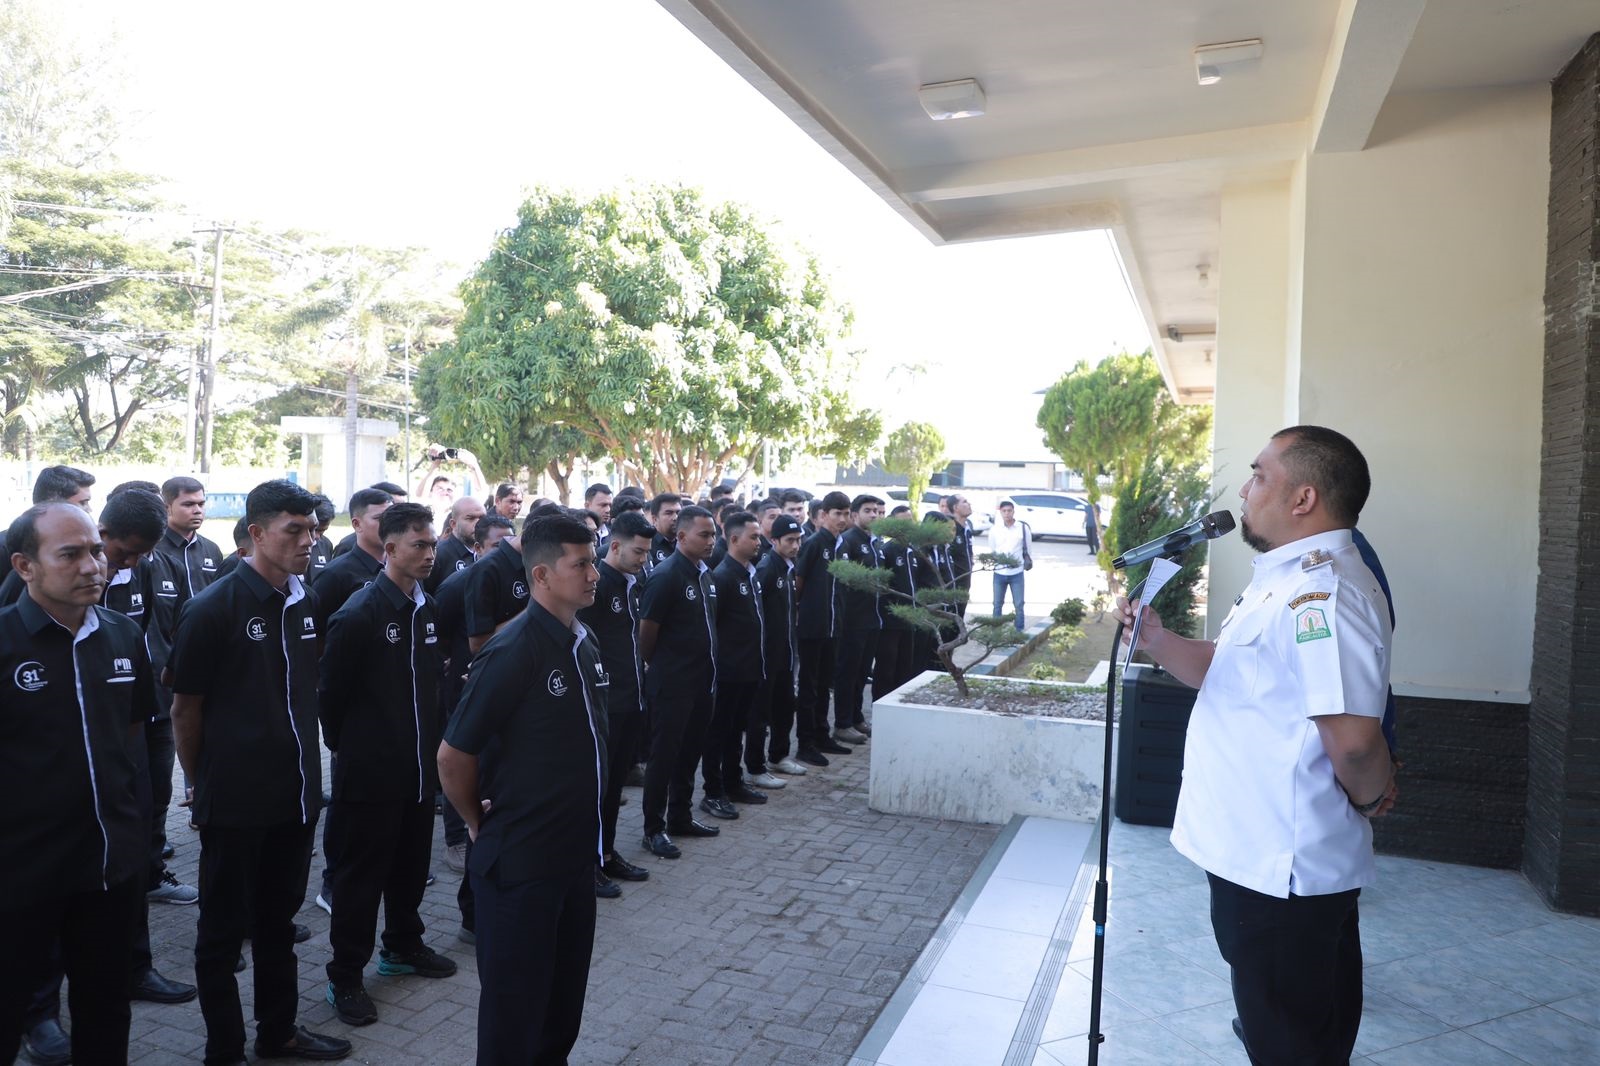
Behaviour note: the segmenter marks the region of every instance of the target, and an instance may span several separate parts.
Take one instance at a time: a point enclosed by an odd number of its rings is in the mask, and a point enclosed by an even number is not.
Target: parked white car
[[[923,495],[923,504],[919,516],[938,510],[939,501],[948,493],[928,488]],[[975,510],[970,517],[974,534],[980,536],[986,533],[993,523],[993,516]],[[904,488],[891,488],[883,493],[890,499],[889,510],[900,504],[906,503],[908,490]],[[952,490],[958,493],[962,490]]]
[[[1085,527],[1088,505],[1084,498],[1063,492],[1024,491],[1010,494],[1002,499],[1009,499],[1015,506],[1016,519],[1028,523],[1033,537],[1054,537],[1086,540]],[[1109,513],[1101,507],[1101,524],[1103,529],[1109,519]],[[999,523],[998,503],[990,522]]]

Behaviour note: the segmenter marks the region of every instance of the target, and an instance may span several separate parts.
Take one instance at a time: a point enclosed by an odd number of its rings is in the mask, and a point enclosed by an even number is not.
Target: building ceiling
[[[1076,0],[703,0],[657,0],[931,241],[947,243],[1100,228],[1112,230],[1173,395],[1186,402],[1209,402],[1215,379],[1206,339],[1173,340],[1168,327],[1199,335],[1216,323],[1220,197],[1224,185],[1282,178],[1306,152],[1360,150],[1388,93],[1547,82],[1600,25],[1595,0]],[[988,99],[983,117],[935,122],[919,106],[919,85],[976,78]],[[1263,57],[1209,86],[1198,86],[1193,51],[1198,45],[1261,38]]]

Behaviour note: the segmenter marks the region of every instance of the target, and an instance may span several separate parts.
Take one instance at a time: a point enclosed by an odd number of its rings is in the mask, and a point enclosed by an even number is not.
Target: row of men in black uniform
[[[454,964],[422,947],[416,913],[431,844],[432,759],[425,757],[439,732],[437,708],[454,706],[463,663],[520,614],[529,597],[529,573],[504,515],[487,514],[473,501],[457,501],[436,563],[427,509],[409,504],[385,522],[393,494],[373,488],[351,499],[354,550],[339,558],[321,535],[332,516],[326,501],[315,501],[305,524],[316,538],[304,553],[318,590],[303,615],[298,647],[282,634],[286,662],[321,644],[321,692],[296,701],[292,685],[285,681],[286,713],[298,761],[297,820],[286,823],[288,836],[265,849],[276,869],[303,870],[296,890],[292,873],[280,899],[289,917],[304,896],[304,863],[279,862],[303,834],[308,863],[316,765],[296,717],[309,701],[321,705],[324,738],[336,754],[333,796],[324,838],[333,879],[324,889],[338,900],[328,996],[344,1019],[358,1024],[377,1017],[359,979],[371,951],[379,897],[387,907],[383,971],[443,976]],[[826,731],[826,668],[834,635],[868,632],[848,604],[842,613],[825,562],[845,552],[847,525],[865,535],[878,501],[831,496],[811,506],[811,554],[811,611],[804,611],[806,575],[797,567],[802,529],[788,509],[805,506],[803,496],[763,502],[757,512],[727,515],[719,534],[710,514],[665,495],[647,504],[655,528],[624,512],[608,524],[609,490],[594,485],[585,500],[598,505],[589,526],[607,526],[607,557],[597,574],[601,593],[587,612],[612,677],[635,682],[610,693],[614,714],[607,716],[612,768],[599,813],[601,868],[632,880],[649,876],[614,853],[614,837],[620,785],[644,721],[650,721],[645,844],[659,856],[678,855],[665,829],[705,836],[715,831],[689,814],[694,766],[703,762],[707,793],[700,808],[721,817],[737,816],[729,800],[764,801],[740,776],[740,750],[752,779],[771,785],[760,754],[771,722],[770,761],[795,773],[805,767],[787,758],[789,722],[798,717],[801,758],[817,766],[826,763],[823,751],[846,752]],[[202,826],[202,887],[239,913],[226,931],[206,919],[224,904],[203,905],[196,967],[208,1029],[208,1061],[233,1061],[233,1044],[242,1054],[243,1032],[232,975],[238,940],[255,931],[261,1047],[308,1058],[346,1054],[349,1043],[294,1029],[292,979],[271,1008],[264,1000],[262,956],[286,947],[249,912],[272,885],[251,882],[250,863],[206,862],[206,836],[221,856],[263,858],[259,832],[247,842],[229,840],[223,822],[261,820],[266,790],[237,787],[242,780],[264,781],[262,751],[249,750],[251,772],[226,777],[231,786],[209,790],[200,782],[222,779],[199,770],[206,747],[195,742],[184,763],[197,779],[195,821]],[[171,522],[158,538],[175,542],[137,578],[157,596],[179,583],[187,600],[231,562],[197,532],[204,499],[200,485],[178,478],[164,486],[167,514],[188,513],[192,519],[186,539]],[[360,598],[364,611],[339,609],[369,584],[383,591],[396,611],[416,604],[405,624],[411,669],[358,670],[360,633],[379,651],[400,647],[398,616],[382,621],[377,593]],[[860,738],[860,685],[838,705],[834,737]],[[844,641],[837,676],[846,686],[871,659]],[[179,686],[175,718],[189,718],[191,741],[205,700]],[[139,573],[139,552],[124,551],[107,585],[106,594]],[[243,620],[245,641],[268,644],[269,618],[254,614]],[[226,617],[209,626],[191,621],[188,631],[228,643]],[[810,685],[811,711],[789,699],[797,678]],[[420,617],[435,606],[419,588],[429,583],[439,592],[439,619]],[[259,573],[268,560],[235,586],[261,593]],[[472,929],[471,891],[463,891],[464,926]],[[114,548],[123,530],[102,528],[103,543]],[[100,525],[117,524],[122,508],[108,507]],[[847,539],[866,543],[880,563],[881,549],[867,535]],[[409,690],[376,694],[385,678]],[[651,573],[648,595],[640,596],[639,571]],[[162,611],[144,614],[147,645],[154,622]],[[196,658],[210,663],[227,657],[215,648]],[[412,585],[405,598],[397,594],[409,565]],[[597,873],[595,890],[604,895],[609,879]],[[626,489],[617,502],[622,513],[632,502]],[[724,552],[714,576],[706,561]],[[437,664],[436,684],[427,682],[429,664]],[[469,557],[488,563],[467,573]],[[880,627],[884,616],[875,603],[870,611]],[[225,597],[213,595],[206,604],[219,609]],[[252,671],[225,672],[235,683]],[[347,708],[367,707],[346,721]],[[669,528],[677,544],[667,551]]]

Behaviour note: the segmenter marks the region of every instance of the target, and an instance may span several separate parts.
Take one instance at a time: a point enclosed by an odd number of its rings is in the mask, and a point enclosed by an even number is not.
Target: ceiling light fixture
[[[986,112],[986,96],[980,84],[973,78],[921,85],[918,90],[918,98],[923,108],[931,119],[937,121],[983,116]]]
[[[1260,38],[1205,45],[1193,49],[1198,85],[1205,86],[1218,84],[1226,73],[1234,72],[1260,60],[1263,54],[1263,44]]]
[[[1167,325],[1166,330],[1167,339],[1175,343],[1208,342],[1215,342],[1216,336],[1216,330],[1214,326],[1195,325],[1189,326]]]

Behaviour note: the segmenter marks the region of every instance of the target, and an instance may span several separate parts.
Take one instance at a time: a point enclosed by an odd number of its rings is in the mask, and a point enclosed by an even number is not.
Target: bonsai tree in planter
[[[920,568],[914,596],[891,587],[892,567],[871,568],[849,560],[833,560],[828,569],[839,584],[854,591],[875,593],[887,602],[887,611],[934,641],[934,652],[964,698],[971,696],[964,671],[954,659],[955,650],[973,641],[991,653],[998,648],[1019,646],[1028,639],[1014,628],[1014,612],[995,617],[981,616],[970,621],[964,616],[969,594],[956,583],[946,555],[956,529],[950,521],[918,521],[902,518],[883,518],[872,524],[873,535],[889,543],[890,552],[912,548],[927,565]],[[1022,565],[1016,557],[1000,553],[980,553],[973,561],[973,575]]]

